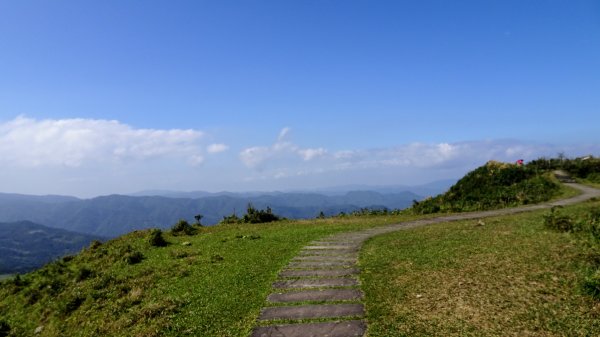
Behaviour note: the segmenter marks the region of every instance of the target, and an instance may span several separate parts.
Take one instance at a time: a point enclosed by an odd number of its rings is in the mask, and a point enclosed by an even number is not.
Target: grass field
[[[531,213],[486,219],[481,223],[473,221],[439,224],[407,231],[402,231],[374,238],[366,243],[361,254],[362,282],[365,293],[369,325],[368,336],[600,336],[600,303],[581,293],[581,282],[593,259],[600,257],[600,251],[572,234],[554,232],[543,228],[543,217],[548,211]],[[565,208],[565,214],[582,214],[594,207],[600,207],[600,203],[596,202]]]
[[[41,326],[40,336],[248,336],[279,270],[308,242],[340,231],[350,231],[409,220],[417,216],[403,216],[349,217],[307,221],[286,221],[267,224],[227,225],[203,228],[194,236],[165,236],[170,243],[167,247],[152,247],[147,243],[148,231],[135,232],[45,267],[15,280],[4,281],[0,289],[0,320],[10,327],[12,336],[29,336]],[[365,291],[370,336],[501,336],[600,335],[600,305],[579,293],[585,256],[590,256],[590,248],[582,245],[574,235],[557,233],[544,229],[542,225],[543,212],[532,213],[484,220],[484,226],[472,221],[436,225],[375,237],[366,244],[361,254],[362,284]],[[587,204],[566,208],[565,212],[582,213],[593,205]]]
[[[203,228],[196,236],[165,236],[171,244],[166,247],[152,247],[146,242],[147,232],[137,232],[105,244],[93,250],[88,250],[69,261],[57,263],[22,277],[31,284],[18,287],[6,282],[0,289],[0,316],[9,324],[16,336],[29,336],[38,326],[43,326],[42,336],[247,336],[253,326],[278,271],[306,244],[312,240],[337,232],[355,230],[415,218],[411,216],[382,217],[340,218],[309,221],[299,221],[252,225],[228,225]],[[139,264],[124,263],[126,256],[133,256],[136,251],[145,257]],[[189,246],[181,245],[187,241]]]

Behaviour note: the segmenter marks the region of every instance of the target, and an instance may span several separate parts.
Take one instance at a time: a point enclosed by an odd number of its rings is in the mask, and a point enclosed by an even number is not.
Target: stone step
[[[355,261],[302,261],[298,262],[290,262],[287,267],[291,269],[310,269],[315,268],[336,267],[345,267],[343,266],[349,267],[355,265]]]
[[[338,287],[354,286],[359,284],[357,279],[349,278],[328,278],[322,279],[293,279],[289,280],[277,281],[273,283],[273,288],[304,288],[327,287]]]
[[[362,304],[327,304],[325,305],[306,305],[296,306],[274,307],[263,308],[259,317],[260,320],[291,319],[289,320],[299,319],[322,318],[334,318],[352,316],[364,316],[364,308]]]
[[[309,255],[307,256],[298,256],[293,259],[292,262],[297,261],[321,261],[325,262],[336,261],[341,261],[356,262],[357,258],[354,256],[350,256],[328,255],[324,255],[326,256],[320,255]]]
[[[353,320],[351,321],[319,323],[292,324],[284,325],[279,325],[263,327],[259,327],[254,330],[250,337],[361,337],[365,334],[366,328],[366,323],[358,320]]]
[[[360,244],[359,242],[349,241],[343,240],[345,241],[316,241],[311,243],[310,246],[334,246],[338,245],[341,246],[356,246]]]
[[[358,274],[359,270],[356,268],[346,268],[342,269],[333,269],[311,270],[285,270],[280,272],[279,276],[282,277],[329,277],[348,276]]]
[[[333,301],[356,300],[363,299],[363,293],[357,289],[326,289],[324,290],[316,290],[298,291],[283,293],[274,293],[269,295],[267,299],[269,302],[276,303],[292,302],[313,301]]]
[[[304,250],[300,251],[298,255],[300,256],[319,255],[333,255],[337,256],[348,255],[356,255],[358,251],[358,249],[352,248],[350,249],[334,249],[336,250],[331,249],[319,250],[315,249],[313,250]]]
[[[325,249],[330,250],[334,250],[338,249],[341,250],[358,249],[358,245],[312,245],[310,246],[306,246],[302,249],[305,250],[321,250]]]

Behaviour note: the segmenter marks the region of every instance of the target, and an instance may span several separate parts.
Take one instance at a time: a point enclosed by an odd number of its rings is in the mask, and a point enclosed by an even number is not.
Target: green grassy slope
[[[478,211],[537,203],[549,200],[560,194],[561,190],[560,184],[549,172],[536,169],[527,165],[523,166],[491,161],[486,164],[470,172],[461,179],[444,194],[415,203],[412,208],[415,213],[422,214],[446,212]]]
[[[76,256],[53,263],[16,281],[4,281],[0,287],[0,316],[11,328],[12,336],[31,336],[36,328],[43,327],[40,336],[244,336],[249,333],[279,270],[309,241],[335,232],[352,230],[401,221],[408,216],[329,219],[263,224],[230,225],[202,228],[196,236],[165,236],[171,244],[166,247],[151,247],[147,241],[148,231],[135,232],[94,248],[87,249]],[[129,264],[140,255],[144,256],[140,263]],[[187,241],[189,246],[181,245]]]
[[[361,253],[362,282],[366,297],[370,337],[425,336],[600,336],[600,301],[594,299],[584,287],[593,275],[600,273],[600,242],[592,240],[587,234],[563,233],[548,229],[544,225],[544,216],[548,211],[485,219],[483,223],[474,220],[434,225],[374,238],[366,243]],[[585,218],[591,210],[600,210],[600,202],[596,201],[565,208],[564,213],[576,218]],[[597,279],[594,285],[599,292],[600,283]]]

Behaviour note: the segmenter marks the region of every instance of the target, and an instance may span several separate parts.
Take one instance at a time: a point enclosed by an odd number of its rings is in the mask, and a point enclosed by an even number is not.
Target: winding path
[[[359,337],[365,334],[367,323],[362,319],[364,315],[363,295],[358,278],[359,270],[356,265],[360,248],[364,241],[377,235],[432,224],[452,221],[474,219],[519,213],[578,203],[594,197],[600,197],[600,190],[578,184],[564,184],[582,191],[580,195],[570,198],[543,204],[487,211],[456,214],[395,224],[353,232],[339,233],[311,243],[303,248],[279,275],[279,279],[273,285],[273,293],[268,296],[267,301],[268,305],[261,310],[257,325],[249,337]]]

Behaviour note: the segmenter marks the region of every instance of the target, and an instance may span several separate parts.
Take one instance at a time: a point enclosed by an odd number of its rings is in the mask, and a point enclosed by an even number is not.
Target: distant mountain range
[[[250,192],[229,192],[225,191],[219,192],[193,191],[155,190],[147,190],[134,193],[127,195],[134,196],[159,196],[175,198],[200,198],[214,196],[220,196],[243,197],[245,198],[268,195],[275,195],[288,193],[313,194],[320,194],[330,196],[343,195],[352,191],[364,191],[377,192],[383,194],[389,194],[409,192],[422,196],[434,196],[442,193],[448,190],[458,180],[454,179],[448,179],[415,186],[401,185],[380,186],[368,185],[347,185],[330,187],[315,189],[293,190],[277,192],[252,191]]]
[[[0,223],[0,274],[19,273],[27,272],[40,267],[58,257],[77,252],[87,245],[93,240],[103,240],[107,239],[97,236],[76,233],[56,228],[51,228],[27,221],[21,221],[10,223]]]
[[[169,228],[180,219],[193,220],[196,214],[203,214],[202,223],[206,225],[216,224],[226,215],[234,213],[241,216],[249,203],[260,209],[271,207],[274,213],[284,217],[298,219],[316,217],[321,211],[328,215],[334,215],[344,212],[348,213],[363,208],[375,208],[402,209],[410,206],[413,200],[421,200],[423,196],[437,194],[447,189],[452,182],[446,182],[410,188],[422,192],[433,192],[420,194],[407,190],[410,187],[380,187],[378,191],[345,191],[341,188],[325,190],[321,193],[307,192],[281,192],[263,193],[259,192],[239,193],[224,192],[220,193],[197,192],[155,191],[142,192],[135,195],[112,195],[86,199],[64,196],[34,196],[15,194],[0,194],[0,222],[29,221],[51,227],[64,229],[75,232],[109,237],[113,237],[139,229],[152,228]]]

